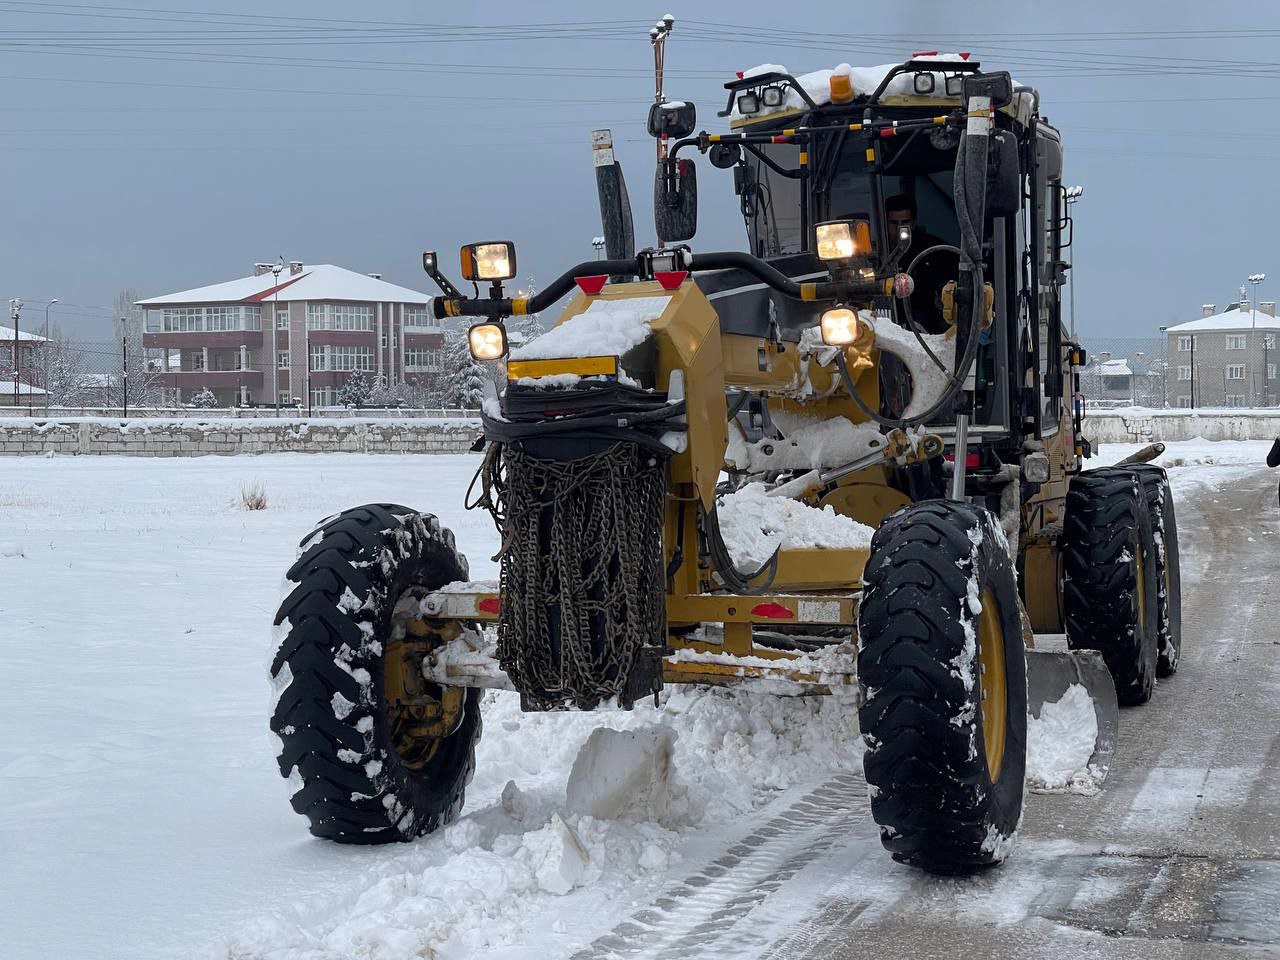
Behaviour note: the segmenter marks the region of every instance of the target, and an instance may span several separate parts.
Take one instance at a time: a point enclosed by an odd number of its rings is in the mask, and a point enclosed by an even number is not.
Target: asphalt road
[[[736,957],[745,960],[983,958],[1165,958],[1280,957],[1280,559],[1280,512],[1270,471],[1220,467],[1174,478],[1182,549],[1184,656],[1178,675],[1160,683],[1151,704],[1122,711],[1119,747],[1103,791],[1096,797],[1031,795],[1016,852],[1007,863],[976,878],[935,878],[893,863],[879,845],[860,778],[846,777],[777,803],[763,819],[744,825],[743,837],[721,857],[675,884],[577,957]]]

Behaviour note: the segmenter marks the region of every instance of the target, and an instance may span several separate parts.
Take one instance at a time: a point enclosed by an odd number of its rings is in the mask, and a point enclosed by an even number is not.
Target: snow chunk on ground
[[[583,313],[569,318],[529,343],[514,350],[511,356],[513,360],[526,360],[589,356],[621,356],[648,338],[652,321],[658,319],[671,301],[670,295],[617,300],[595,299]]]
[[[764,484],[749,484],[741,489],[724,497],[719,504],[718,513],[721,532],[730,554],[738,565],[754,565],[767,561],[776,548],[869,548],[874,529],[837,513],[829,506],[818,509],[797,501],[779,497],[768,497]]]
[[[1040,718],[1028,717],[1026,773],[1029,788],[1039,792],[1070,793],[1093,795],[1099,791],[1103,773],[1089,764],[1098,734],[1097,721],[1093,702],[1086,688],[1080,684],[1072,684],[1058,702],[1043,704]]]
[[[591,733],[575,760],[568,779],[566,803],[570,811],[600,819],[610,820],[633,816],[664,822],[669,819],[671,808],[675,731],[668,727],[652,725],[624,732],[600,727]]]
[[[559,815],[553,814],[548,825],[540,831],[524,835],[524,847],[529,853],[539,889],[558,895],[566,894],[582,882],[590,859],[590,854],[576,832]]]

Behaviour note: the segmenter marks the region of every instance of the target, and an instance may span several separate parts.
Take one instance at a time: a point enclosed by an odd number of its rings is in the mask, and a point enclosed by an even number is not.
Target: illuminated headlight
[[[821,333],[824,344],[831,346],[848,346],[857,340],[859,332],[859,323],[856,313],[849,308],[839,307],[825,311],[822,315],[820,323]]]
[[[471,326],[468,331],[468,341],[471,354],[475,359],[483,361],[497,360],[504,356],[509,348],[505,329],[502,324],[490,323],[482,323]]]
[[[507,241],[470,244],[461,248],[461,271],[464,278],[470,281],[499,281],[513,278],[516,273],[516,260],[514,244]]]
[[[816,225],[817,254],[821,260],[844,260],[870,252],[870,237],[869,224],[865,221],[836,221]]]

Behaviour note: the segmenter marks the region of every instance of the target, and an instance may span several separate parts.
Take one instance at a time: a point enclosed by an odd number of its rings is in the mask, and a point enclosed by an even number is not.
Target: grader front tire
[[[1141,464],[1129,468],[1138,476],[1153,526],[1158,586],[1158,645],[1157,678],[1171,677],[1177,670],[1181,654],[1181,608],[1179,546],[1173,496],[1165,469],[1155,464]]]
[[[895,858],[938,874],[966,874],[997,863],[1007,856],[1022,814],[1027,718],[1025,663],[1016,582],[1006,542],[994,517],[983,509],[949,500],[917,504],[889,518],[876,532],[864,576],[864,590],[859,617],[858,679],[864,700],[858,716],[866,745],[864,767],[883,844]]]
[[[316,836],[344,843],[371,844],[412,839],[449,823],[461,809],[465,788],[474,770],[474,746],[480,735],[479,691],[434,687],[421,678],[421,659],[404,628],[405,612],[417,594],[467,577],[466,562],[434,517],[392,504],[372,504],[347,510],[322,524],[304,543],[303,552],[286,575],[296,586],[282,603],[275,622],[287,627],[270,669],[278,699],[269,725],[280,741],[279,768],[296,786],[290,802]],[[442,735],[423,735],[430,728]]]

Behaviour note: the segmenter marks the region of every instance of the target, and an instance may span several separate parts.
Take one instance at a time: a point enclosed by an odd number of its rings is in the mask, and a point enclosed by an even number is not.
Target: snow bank
[[[832,697],[783,699],[741,691],[682,689],[666,694],[662,709],[639,707],[630,712],[521,714],[516,694],[487,693],[483,707],[485,728],[466,815],[444,831],[358,861],[341,887],[306,903],[283,903],[205,956],[249,960],[402,960],[409,957],[475,957],[517,947],[530,956],[566,955],[608,927],[618,905],[650,894],[691,843],[740,827],[740,817],[776,797],[776,791],[855,768],[860,761],[855,711]],[[672,791],[680,812],[679,822],[666,827],[633,810],[627,819],[601,819],[571,810],[568,792],[586,786],[588,771],[627,778],[636,768],[610,754],[619,747],[649,776],[664,744],[670,747],[670,771],[679,774],[686,792]],[[577,939],[565,933],[565,916],[577,925]],[[568,770],[582,762],[577,785]],[[605,795],[593,785],[594,801]]]
[[[869,548],[873,532],[872,528],[837,513],[829,506],[820,509],[781,497],[769,497],[763,484],[752,483],[722,498],[718,510],[720,528],[726,545],[735,562],[740,566],[755,565],[767,560],[777,548]]]
[[[1032,716],[1028,718],[1026,770],[1028,787],[1036,792],[1093,795],[1099,791],[1104,773],[1089,764],[1098,734],[1098,728],[1093,701],[1084,685],[1072,684],[1059,701],[1044,704],[1039,719]]]
[[[570,811],[600,819],[616,819],[631,816],[663,822],[668,820],[671,811],[673,754],[676,735],[670,728],[655,725],[628,731],[619,731],[602,728],[594,730],[575,759],[566,788],[566,805]]]
[[[531,342],[514,350],[511,356],[513,360],[526,360],[586,356],[621,356],[648,338],[650,323],[660,317],[672,298],[668,295],[617,300],[595,299],[584,312],[567,319]]]

